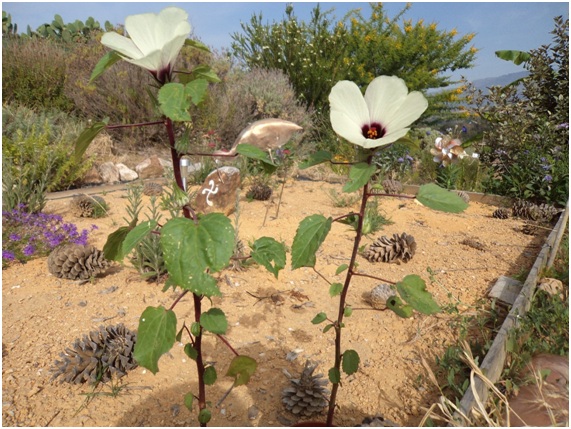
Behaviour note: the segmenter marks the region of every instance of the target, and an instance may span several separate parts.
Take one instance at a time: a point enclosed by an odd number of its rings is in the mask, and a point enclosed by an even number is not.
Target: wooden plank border
[[[482,373],[492,383],[496,383],[503,369],[507,353],[507,342],[509,333],[518,323],[520,318],[529,310],[538,279],[545,267],[549,267],[553,262],[569,218],[569,201],[553,230],[549,235],[527,277],[522,289],[493,342],[480,367]],[[465,416],[470,417],[476,401],[474,391],[482,403],[486,403],[489,393],[485,383],[479,376],[474,375],[474,386],[470,385],[460,403],[460,411]],[[465,420],[460,413],[456,412],[453,417],[454,421],[449,424],[456,426],[470,426],[470,422]]]

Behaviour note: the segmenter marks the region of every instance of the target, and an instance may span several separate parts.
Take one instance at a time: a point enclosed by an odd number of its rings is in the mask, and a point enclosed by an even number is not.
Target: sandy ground
[[[183,406],[183,396],[190,391],[197,391],[194,362],[187,358],[180,343],[160,359],[157,375],[140,367],[116,382],[94,388],[50,381],[50,368],[61,352],[76,339],[101,326],[123,323],[136,331],[139,317],[146,306],[171,305],[178,293],[161,291],[162,285],[144,282],[130,265],[113,267],[106,275],[82,285],[50,275],[45,257],[20,265],[14,265],[2,271],[2,372],[3,426],[197,426],[196,409],[191,413]],[[334,315],[338,300],[328,296],[329,286],[310,268],[291,271],[289,263],[277,278],[257,265],[240,272],[225,270],[218,275],[223,297],[213,299],[213,305],[223,309],[231,326],[226,336],[236,350],[257,360],[259,368],[248,385],[235,388],[219,407],[213,407],[211,426],[286,426],[298,421],[281,406],[281,392],[289,383],[285,373],[298,376],[307,358],[320,363],[317,371],[326,375],[333,362],[333,332],[324,333],[309,321],[320,311]],[[473,310],[500,275],[517,275],[530,268],[545,237],[530,237],[516,230],[523,222],[516,219],[501,220],[490,217],[495,207],[474,202],[462,214],[446,214],[430,210],[409,199],[383,198],[378,206],[393,223],[361,242],[368,245],[378,236],[405,232],[415,237],[418,248],[409,264],[371,263],[359,256],[360,271],[397,282],[408,274],[419,274],[427,283],[428,289],[441,305],[455,304],[463,315]],[[355,309],[344,330],[343,349],[355,349],[362,359],[359,373],[343,379],[335,422],[339,426],[353,426],[370,416],[381,415],[407,427],[419,424],[424,409],[438,398],[438,390],[429,382],[421,358],[434,367],[434,359],[454,341],[453,316],[444,314],[401,319],[391,312],[372,309],[362,297],[379,282],[365,277],[356,277],[347,299]],[[313,213],[336,216],[349,212],[347,208],[335,208],[327,192],[331,189],[341,192],[340,184],[288,180],[278,219],[272,218],[276,206],[271,207],[264,227],[267,202],[240,200],[239,237],[246,243],[262,236],[271,236],[291,246],[299,221]],[[124,224],[126,198],[123,190],[102,195],[112,208],[108,216],[100,219],[73,218],[69,210],[69,198],[49,201],[45,212],[60,214],[83,229],[95,224],[100,228],[91,234],[91,242],[101,250],[108,234]],[[336,268],[349,260],[354,235],[347,225],[335,224],[318,254],[317,270],[332,281],[344,281],[342,275],[335,276]],[[220,377],[214,386],[207,388],[207,398],[215,405],[231,385],[232,379],[223,376],[233,355],[216,337],[208,336],[205,341],[206,361],[214,361]],[[175,308],[179,325],[193,320],[192,300],[186,296]],[[460,243],[469,237],[486,246],[482,251]],[[429,281],[428,266],[434,272],[434,281]]]

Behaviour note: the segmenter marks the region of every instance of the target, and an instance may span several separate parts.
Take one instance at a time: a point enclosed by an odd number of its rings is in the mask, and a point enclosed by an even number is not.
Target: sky
[[[498,59],[494,54],[496,50],[510,49],[527,51],[552,42],[553,18],[559,15],[569,18],[569,2],[513,2],[505,3],[483,2],[412,2],[412,6],[402,19],[412,19],[413,23],[420,19],[427,23],[435,22],[441,30],[458,30],[458,37],[470,33],[476,34],[471,44],[479,50],[473,68],[449,73],[455,80],[464,75],[469,81],[523,71],[523,67]],[[241,22],[248,23],[252,15],[262,13],[264,23],[280,22],[285,16],[286,2],[143,2],[2,2],[2,10],[11,15],[13,23],[17,23],[19,32],[25,31],[28,25],[34,30],[43,23],[51,23],[55,14],[60,14],[66,23],[93,17],[102,27],[106,20],[115,25],[124,23],[125,17],[131,14],[158,12],[165,7],[173,5],[183,8],[188,12],[194,36],[212,49],[231,48],[232,34],[241,32]],[[369,17],[369,3],[355,2],[321,2],[322,10],[333,9],[333,15],[340,20],[350,10],[361,8],[364,16]],[[293,2],[294,11],[299,20],[308,20],[317,2]],[[384,2],[385,10],[389,17],[396,15],[407,4],[400,2]]]

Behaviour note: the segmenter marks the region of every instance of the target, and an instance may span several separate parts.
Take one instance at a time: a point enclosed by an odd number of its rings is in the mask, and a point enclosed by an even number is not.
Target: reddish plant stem
[[[326,282],[330,285],[331,285],[331,282],[329,280],[313,267],[314,272],[319,276]]]
[[[344,314],[346,299],[348,291],[354,271],[355,264],[359,246],[362,236],[363,225],[367,201],[369,196],[368,187],[368,182],[364,187],[360,210],[358,216],[359,216],[353,250],[352,253],[343,289],[340,296],[339,308],[337,320],[334,325],[336,335],[335,340],[335,358],[334,367],[339,375],[341,372],[341,360],[342,356],[341,345],[341,330]],[[329,402],[329,406],[326,424],[328,426],[333,426],[333,420],[335,409],[337,392],[339,387],[339,383],[333,383]],[[367,157],[367,164],[371,165],[372,159],[372,154]]]
[[[414,199],[417,197],[415,196],[408,195],[402,194],[390,194],[382,193],[372,192],[367,194],[368,197],[382,196],[393,197],[401,198]]]
[[[353,272],[352,274],[355,276],[359,276],[371,278],[377,280],[382,281],[386,283],[392,284],[396,284],[395,282],[382,278],[363,273]]]
[[[127,128],[133,127],[150,126],[162,124],[166,125],[165,121],[153,121],[155,122],[150,122],[131,124],[125,124],[109,125],[104,128],[108,129],[112,129]]]
[[[227,347],[237,356],[239,356],[238,352],[233,348],[230,344],[221,334],[217,334],[217,337],[223,342],[224,342]]]

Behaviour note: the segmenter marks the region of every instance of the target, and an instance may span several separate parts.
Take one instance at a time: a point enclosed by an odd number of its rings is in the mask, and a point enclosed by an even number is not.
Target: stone
[[[227,216],[234,212],[236,207],[236,193],[241,183],[240,176],[240,172],[238,168],[229,166],[225,166],[211,172],[207,177],[201,187],[197,192],[195,202],[195,208],[198,212],[203,213],[221,212]]]
[[[120,178],[119,171],[113,162],[105,162],[99,166],[99,173],[104,183],[108,183],[119,182]]]
[[[102,184],[103,180],[97,168],[93,167],[87,171],[82,179],[82,183],[91,185],[96,184]]]
[[[560,299],[564,299],[564,288],[563,284],[560,280],[552,278],[543,278],[540,283],[538,289],[546,292],[551,295],[559,295]]]
[[[500,276],[494,285],[489,293],[489,297],[498,299],[499,300],[510,305],[513,305],[519,294],[523,285],[522,282],[506,276]]]
[[[132,181],[137,179],[138,178],[138,174],[124,164],[120,163],[119,163],[115,165],[117,168],[119,172],[120,180],[123,181]]]
[[[161,163],[159,158],[155,154],[149,158],[143,161],[135,167],[135,170],[139,175],[141,179],[162,177],[164,173],[164,168]]]
[[[161,158],[159,158],[159,161],[163,168],[167,169],[167,168],[172,170],[173,168],[173,164],[172,160],[168,159],[168,160]]]

